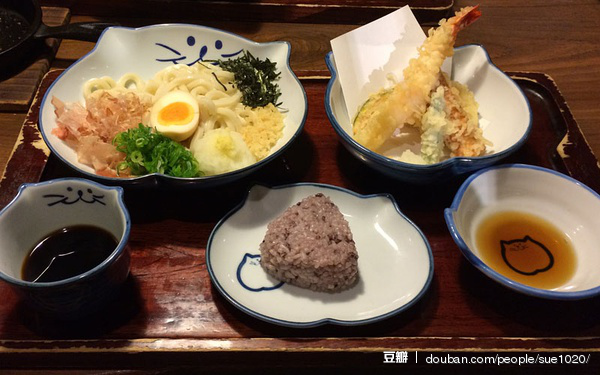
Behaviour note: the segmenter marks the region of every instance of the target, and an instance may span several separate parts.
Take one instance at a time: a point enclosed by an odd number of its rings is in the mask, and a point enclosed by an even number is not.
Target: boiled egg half
[[[197,100],[189,93],[182,91],[172,91],[163,96],[152,106],[150,116],[150,126],[155,128],[156,131],[176,141],[182,141],[188,138],[194,133],[198,126],[199,122],[199,108]]]

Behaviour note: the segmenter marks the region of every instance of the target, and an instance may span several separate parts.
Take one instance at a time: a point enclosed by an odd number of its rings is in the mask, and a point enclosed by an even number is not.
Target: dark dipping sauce
[[[22,266],[22,279],[31,282],[53,282],[79,275],[94,268],[105,260],[117,247],[118,242],[112,234],[104,229],[95,226],[83,225],[77,225],[63,228],[51,233],[38,242],[29,253]]]
[[[12,10],[3,8],[0,7],[0,52],[8,49],[16,45],[26,37],[30,26],[29,22],[20,14]]]

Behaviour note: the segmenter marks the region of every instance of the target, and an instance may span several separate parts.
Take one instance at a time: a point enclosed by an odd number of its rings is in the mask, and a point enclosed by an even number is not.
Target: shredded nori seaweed
[[[272,62],[267,58],[264,60],[254,57],[250,52],[244,51],[244,55],[234,59],[217,61],[218,65],[223,69],[234,73],[234,77],[236,85],[243,95],[242,103],[247,106],[255,108],[258,107],[263,107],[271,103],[276,106],[282,104],[277,101],[281,94],[279,86],[276,82],[280,76],[280,72],[277,72],[276,66],[276,62]]]

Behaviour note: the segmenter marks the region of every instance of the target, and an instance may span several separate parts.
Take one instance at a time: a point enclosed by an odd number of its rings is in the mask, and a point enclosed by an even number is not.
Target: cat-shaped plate
[[[258,185],[251,188],[246,199],[223,218],[216,226],[209,239],[206,251],[206,263],[212,281],[221,294],[236,307],[254,317],[275,324],[293,327],[311,327],[323,324],[358,325],[376,322],[401,312],[413,305],[427,290],[433,275],[433,259],[430,246],[420,229],[401,213],[394,199],[388,195],[361,195],[339,187],[323,184],[302,183],[271,188]],[[307,197],[321,192],[330,198],[338,207],[350,226],[358,253],[359,281],[349,289],[336,293],[318,292],[283,283],[267,275],[261,266],[259,246],[264,237],[269,223],[280,215],[289,207]]]

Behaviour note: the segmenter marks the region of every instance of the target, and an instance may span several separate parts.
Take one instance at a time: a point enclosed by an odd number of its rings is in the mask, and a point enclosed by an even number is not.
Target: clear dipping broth
[[[483,219],[476,231],[476,243],[481,259],[490,267],[497,272],[515,281],[532,287],[544,289],[553,289],[565,284],[571,279],[575,272],[577,261],[573,247],[568,237],[551,223],[537,216],[527,213],[515,211],[496,212]]]
[[[31,249],[22,266],[22,279],[31,282],[53,282],[79,275],[94,268],[105,260],[117,248],[118,242],[112,234],[104,229],[95,226],[83,225],[77,225],[64,228],[51,233],[42,239]]]

